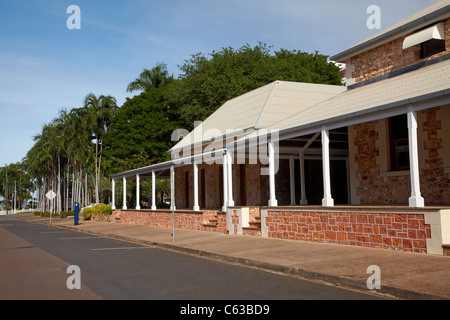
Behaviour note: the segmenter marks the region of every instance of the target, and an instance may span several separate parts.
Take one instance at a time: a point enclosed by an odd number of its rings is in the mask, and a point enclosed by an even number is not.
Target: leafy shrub
[[[69,216],[74,216],[74,211],[61,211],[60,215],[59,216],[57,212],[52,213],[51,216],[54,217],[66,218]],[[50,217],[50,212],[46,211],[46,212],[35,211],[34,214],[36,216],[46,217]]]
[[[112,213],[112,211],[111,206],[103,204],[99,204],[93,207],[88,207],[83,209],[81,214],[82,214],[83,219],[88,220],[91,218],[92,214],[98,214],[111,215]]]
[[[43,212],[34,212],[34,215],[44,217],[50,217],[50,213],[52,217],[60,216],[57,214],[59,213],[51,213],[47,211]]]
[[[74,216],[74,211],[72,210],[68,210],[70,211],[61,211],[60,217],[63,218],[67,218],[69,216]]]

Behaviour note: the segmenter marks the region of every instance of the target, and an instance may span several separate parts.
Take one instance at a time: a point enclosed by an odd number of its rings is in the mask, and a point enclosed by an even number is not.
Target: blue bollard
[[[77,225],[79,224],[79,203],[75,203],[74,218],[74,224]]]

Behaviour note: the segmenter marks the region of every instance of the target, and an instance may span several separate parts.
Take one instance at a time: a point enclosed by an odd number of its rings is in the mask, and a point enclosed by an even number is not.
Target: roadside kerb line
[[[151,249],[151,247],[143,246],[139,247],[121,247],[103,248],[98,248],[90,249],[93,251],[113,250],[122,250],[139,249]]]
[[[103,238],[98,236],[95,236],[91,237],[72,237],[64,238],[60,238],[60,240],[72,240],[87,239],[101,239]]]

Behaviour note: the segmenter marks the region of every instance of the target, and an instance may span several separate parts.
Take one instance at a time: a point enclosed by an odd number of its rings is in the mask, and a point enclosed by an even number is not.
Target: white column
[[[170,175],[171,195],[171,200],[172,220],[172,240],[174,243],[175,239],[175,212],[176,208],[175,203],[175,170],[173,164],[170,168]]]
[[[115,210],[116,209],[115,204],[115,179],[112,179],[112,210]]]
[[[300,205],[307,205],[308,203],[307,199],[306,198],[306,194],[305,177],[304,158],[304,152],[300,152],[299,154],[300,170],[300,178],[301,190],[301,194]]]
[[[173,166],[171,166],[170,171],[171,196],[171,210],[176,210],[175,201],[175,171]]]
[[[322,140],[322,151],[323,173],[324,199],[323,197],[322,201],[322,206],[326,207],[330,207],[334,206],[334,201],[331,195],[330,161],[329,152],[329,131],[323,128],[321,132]]]
[[[227,210],[228,198],[228,194],[227,175],[227,160],[226,151],[223,156],[223,201],[222,212],[226,212]]]
[[[127,209],[126,200],[126,177],[123,177],[123,204],[122,209],[125,210]]]
[[[227,169],[227,177],[228,197],[228,207],[230,206],[234,206],[233,194],[233,190],[232,173],[232,165],[233,159],[229,150],[227,150],[226,153],[227,161],[226,159]]]
[[[269,189],[270,197],[268,205],[271,207],[275,207],[278,205],[277,202],[275,192],[275,158],[273,142],[271,140],[268,144],[269,162]]]
[[[198,198],[198,166],[197,161],[196,163],[194,159],[193,167],[194,173],[193,171],[194,179],[194,202],[193,211],[198,211],[200,210]]]
[[[409,199],[409,207],[424,207],[424,198],[421,196],[420,187],[419,166],[418,153],[417,124],[417,116],[416,112],[409,108],[407,116],[408,122],[409,151],[410,163],[411,189],[411,196]]]
[[[289,159],[290,178],[290,196],[291,200],[290,201],[290,205],[296,205],[295,196],[295,173],[294,158],[292,155]]]
[[[136,208],[134,209],[139,210],[141,209],[140,204],[140,175],[138,174],[136,174]]]
[[[151,210],[155,210],[157,209],[156,204],[156,199],[155,182],[155,173],[156,172],[152,171],[152,203]]]

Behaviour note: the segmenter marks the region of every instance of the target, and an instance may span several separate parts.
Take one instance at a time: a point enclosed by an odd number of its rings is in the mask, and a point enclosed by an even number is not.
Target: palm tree
[[[40,177],[41,181],[42,190],[40,199],[43,212],[46,208],[46,203],[44,195],[48,186],[52,185],[54,188],[54,183],[52,183],[54,170],[54,165],[55,151],[53,147],[53,139],[54,129],[52,124],[47,124],[43,126],[41,133],[34,136],[33,139],[35,143],[31,150],[27,154],[26,158],[28,171],[31,172]]]
[[[91,93],[84,98],[84,106],[86,110],[90,129],[93,134],[96,141],[95,158],[95,195],[96,203],[99,203],[99,188],[101,161],[101,154],[99,159],[98,157],[100,145],[100,154],[102,150],[102,138],[104,134],[109,128],[117,108],[117,103],[115,98],[111,96],[106,96],[102,95],[98,97],[95,94]]]
[[[136,80],[130,83],[127,88],[127,91],[130,92],[141,90],[145,92],[153,88],[158,88],[162,85],[167,83],[173,80],[173,76],[169,76],[166,63],[160,63],[150,70],[144,69]]]
[[[88,201],[87,193],[87,186],[82,187],[83,171],[83,167],[85,167],[85,181],[87,180],[89,159],[90,159],[92,152],[92,136],[90,126],[90,114],[86,108],[71,109],[67,123],[68,147],[68,158],[71,162],[73,179],[72,184],[72,205],[76,202],[86,205]],[[85,196],[82,197],[83,190]]]
[[[61,200],[61,156],[67,157],[67,146],[70,138],[68,130],[67,122],[69,119],[69,114],[66,109],[61,109],[57,118],[53,119],[52,123],[54,128],[53,132],[52,141],[53,146],[57,154],[58,167],[57,180],[57,208],[58,214],[60,214],[62,205]]]

